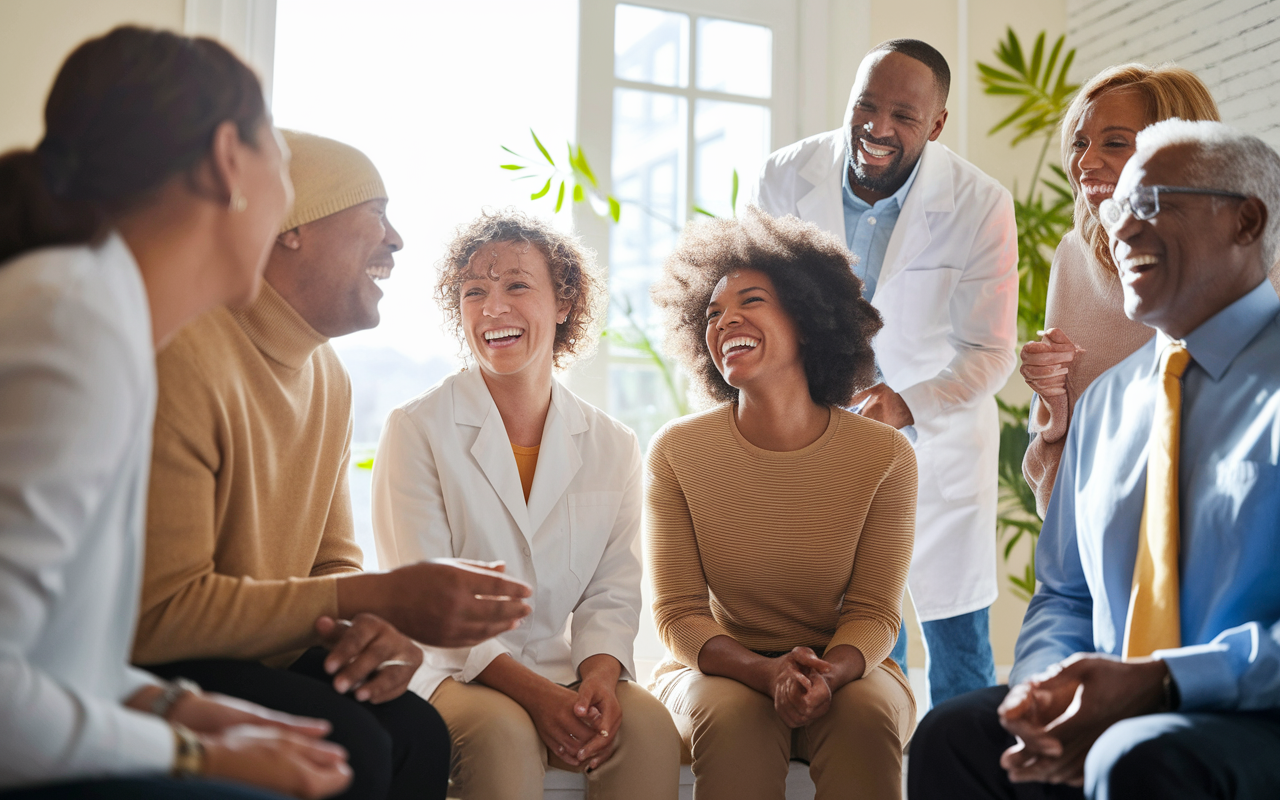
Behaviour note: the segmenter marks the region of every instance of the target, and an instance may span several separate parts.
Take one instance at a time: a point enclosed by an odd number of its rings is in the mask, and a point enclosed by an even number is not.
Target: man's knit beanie
[[[366,155],[352,146],[322,136],[282,129],[282,134],[292,153],[290,173],[295,192],[295,203],[281,230],[287,231],[370,200],[389,197],[376,167]]]

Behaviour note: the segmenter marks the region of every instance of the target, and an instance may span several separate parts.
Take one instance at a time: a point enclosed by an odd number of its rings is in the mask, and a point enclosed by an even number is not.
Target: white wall
[[[103,33],[118,25],[128,23],[178,30],[183,29],[185,0],[4,0],[0,8],[0,153],[13,148],[34,146],[43,133],[43,107],[54,78],[66,56],[83,40]]]
[[[1224,121],[1262,138],[1274,147],[1280,147],[1280,3],[1255,0],[1066,0],[1068,38],[1079,50],[1073,76],[1079,81],[1107,66],[1131,60],[1152,64],[1170,60],[1197,73],[1208,86],[1219,104]]]

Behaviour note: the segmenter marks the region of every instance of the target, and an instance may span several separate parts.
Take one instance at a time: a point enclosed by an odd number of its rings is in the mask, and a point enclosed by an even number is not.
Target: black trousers
[[[257,662],[220,659],[196,660],[146,667],[149,671],[166,678],[186,677],[208,690],[237,697],[288,713],[326,719],[334,726],[328,738],[346,748],[354,775],[350,789],[338,797],[344,800],[427,800],[446,797],[450,765],[450,739],[446,724],[429,702],[410,692],[384,704],[362,703],[333,691],[330,676],[322,669],[327,650],[317,647],[309,650],[287,669],[274,669]]]
[[[1171,713],[1146,715],[1117,722],[1097,740],[1086,758],[1084,789],[1048,784],[1012,784],[999,764],[1000,754],[1016,740],[999,725],[996,709],[1009,690],[1005,685],[967,693],[937,706],[923,719],[912,740],[909,761],[908,794],[911,800],[942,798],[998,798],[1002,800],[1119,800],[1126,798],[1173,800],[1280,798],[1280,711],[1215,713]]]
[[[162,778],[124,778],[66,783],[0,793],[3,800],[286,800],[279,795],[233,784],[209,781]]]

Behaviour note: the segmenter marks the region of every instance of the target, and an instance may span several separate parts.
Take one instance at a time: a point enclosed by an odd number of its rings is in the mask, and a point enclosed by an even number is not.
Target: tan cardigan
[[[1105,274],[1087,252],[1077,233],[1073,229],[1065,235],[1055,252],[1049,279],[1045,327],[1062,329],[1074,343],[1086,351],[1077,355],[1069,367],[1066,396],[1039,400],[1048,414],[1048,422],[1033,427],[1034,436],[1024,458],[1023,475],[1036,494],[1037,510],[1044,517],[1052,491],[1075,401],[1098,376],[1137,350],[1154,335],[1154,329],[1129,319],[1124,312],[1122,287],[1117,276]]]
[[[265,282],[258,300],[244,311],[214,310],[187,327],[158,356],[159,393],[150,483],[144,585],[133,659],[141,665],[210,657],[261,659],[282,667],[317,640],[311,629],[317,616],[337,614],[336,575],[360,570],[362,555],[354,540],[347,476],[351,422],[350,381],[332,348]]]
[[[654,590],[653,612],[658,632],[670,655],[654,676],[685,666],[696,668],[700,648],[715,635],[727,635],[753,651],[785,651],[803,644],[821,654],[825,648],[848,643],[862,651],[868,673],[888,656],[898,634],[905,583],[912,555],[917,487],[916,457],[906,438],[894,429],[840,409],[833,409],[827,430],[815,443],[795,452],[767,452],[748,443],[737,430],[732,403],[672,423],[651,442],[646,495],[646,556]]]

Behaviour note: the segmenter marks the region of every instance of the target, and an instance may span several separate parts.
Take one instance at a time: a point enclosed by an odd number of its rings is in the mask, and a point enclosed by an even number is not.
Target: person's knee
[[[912,763],[929,761],[934,753],[956,750],[958,745],[966,746],[974,742],[989,738],[989,730],[996,721],[996,710],[1008,687],[994,687],[957,696],[932,708],[919,723],[911,740]]]
[[[777,714],[770,698],[732,679],[708,677],[704,676],[681,702],[681,707],[686,709],[692,725],[691,747],[695,760],[716,750],[766,746],[774,740],[789,743],[790,736]]]
[[[625,746],[630,751],[643,751],[657,758],[668,758],[678,762],[680,744],[678,731],[668,709],[647,691],[633,683],[627,682],[618,686],[618,699],[623,713],[620,747]]]
[[[335,697],[336,702],[326,703],[323,709],[317,709],[316,716],[326,718],[333,727],[328,739],[341,745],[347,750],[349,763],[353,772],[353,782],[347,793],[351,797],[385,797],[392,784],[394,749],[391,735],[368,710],[349,698]]]
[[[1158,800],[1178,798],[1191,793],[1192,787],[1202,785],[1204,778],[1203,765],[1195,748],[1185,746],[1179,733],[1185,728],[1164,714],[1126,719],[1111,726],[1098,739],[1088,753],[1085,764],[1085,795],[1092,800],[1105,800],[1140,796]]]

